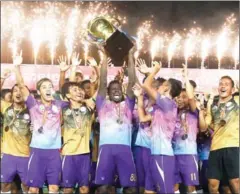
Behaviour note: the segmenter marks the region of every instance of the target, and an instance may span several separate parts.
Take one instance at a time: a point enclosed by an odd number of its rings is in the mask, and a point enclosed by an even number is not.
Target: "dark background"
[[[180,1],[171,2],[165,1],[141,1],[127,2],[125,1],[117,2],[116,1],[111,3],[116,7],[119,14],[127,17],[127,24],[123,25],[123,30],[136,37],[136,30],[143,20],[153,19],[153,29],[157,29],[171,32],[174,30],[180,31],[184,28],[189,28],[193,26],[193,21],[196,21],[197,26],[201,27],[203,31],[215,30],[218,31],[224,22],[227,16],[234,12],[237,19],[237,23],[239,23],[239,1],[222,1],[216,2],[212,1],[210,2],[198,1],[194,2]],[[24,39],[21,46],[23,53],[24,63],[28,64],[33,63],[33,56],[31,44],[28,39]],[[1,63],[11,63],[11,54],[5,39],[1,43]],[[39,58],[38,62],[41,64],[50,64],[49,53],[40,48]],[[209,56],[206,61],[207,68],[217,68],[217,60],[215,56]],[[233,68],[233,61],[229,56],[222,59],[222,68]],[[200,59],[192,58],[189,62],[189,68],[200,68]],[[180,67],[183,61],[183,58],[173,59],[171,67]],[[63,42],[61,42],[57,49],[57,55],[64,54],[65,50]],[[98,57],[96,50],[91,48],[91,55]],[[140,54],[148,61],[150,61],[149,54]],[[29,2],[25,2],[26,9],[29,9],[28,5],[36,4],[36,2],[33,3]],[[162,59],[164,66],[167,66],[166,59]],[[74,2],[66,2],[69,6],[73,6]],[[77,48],[76,51],[81,52],[81,48]]]

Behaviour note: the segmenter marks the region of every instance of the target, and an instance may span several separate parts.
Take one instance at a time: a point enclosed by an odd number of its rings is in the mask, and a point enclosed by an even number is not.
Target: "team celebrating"
[[[88,57],[89,67],[94,69],[90,79],[84,79],[84,75],[76,70],[81,61],[78,55],[74,53],[71,60],[71,65],[67,64],[66,58],[62,56],[58,59],[60,72],[59,91],[55,91],[51,79],[43,78],[36,83],[36,90],[32,91],[27,87],[21,74],[22,52],[13,57],[14,68],[1,73],[1,89],[11,74],[15,74],[16,82],[10,91],[1,90],[1,113],[2,117],[1,136],[1,193],[41,193],[43,186],[48,185],[48,193],[93,193],[102,194],[109,193],[144,194],[157,193],[178,193],[182,192],[195,193],[199,190],[213,194],[218,193],[239,193],[239,96],[238,87],[229,75],[220,78],[217,91],[205,96],[196,93],[196,82],[189,79],[187,66],[183,64],[183,82],[173,78],[167,79],[156,76],[161,74],[161,62],[153,61],[153,67],[149,68],[143,59],[134,60],[135,47],[130,50],[122,68],[111,82],[107,83],[109,61],[104,49],[99,48],[102,53],[103,57],[98,65],[93,57]],[[145,75],[143,81],[138,80],[135,70]],[[16,177],[20,178],[20,190],[16,184]],[[67,70],[71,72],[69,78],[65,78]],[[127,83],[122,80],[127,76]]]

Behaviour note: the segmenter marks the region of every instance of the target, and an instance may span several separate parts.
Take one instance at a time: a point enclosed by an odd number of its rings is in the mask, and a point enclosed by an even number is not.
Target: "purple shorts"
[[[175,155],[175,183],[182,183],[186,186],[190,186],[199,185],[199,181],[198,166],[198,160],[196,155]]]
[[[152,177],[153,182],[157,191],[157,193],[164,193],[168,194],[170,193],[174,193],[174,174],[175,160],[174,156],[158,155],[153,155],[151,156],[150,165],[150,170]]]
[[[42,188],[43,185],[45,181],[47,181],[49,185],[58,185],[60,184],[61,176],[61,162],[60,151],[57,149],[45,149],[31,148],[31,151],[28,164],[27,183],[28,187],[33,187]]]
[[[97,165],[95,183],[98,185],[113,185],[114,183],[114,177],[117,173],[119,175],[119,179],[122,187],[135,187],[136,185],[136,171],[134,163],[133,156],[131,151],[131,147],[126,145],[118,145],[113,144],[109,145],[104,145],[100,146],[99,153],[98,161]]]
[[[75,186],[77,183],[79,187],[85,186],[89,186],[90,172],[90,167],[91,163],[90,158],[90,154],[81,154],[77,155],[67,155],[63,156],[62,163],[62,186],[65,188],[70,188],[75,187]]]
[[[4,183],[9,183],[13,182],[14,179],[17,174],[18,174],[20,178],[22,183],[26,184],[26,180],[28,163],[29,157],[20,157],[7,154],[3,154],[1,161],[1,182]]]
[[[91,168],[90,172],[91,176],[90,183],[90,187],[92,187],[96,186],[95,183],[95,178],[96,170],[97,162],[92,162],[91,164]]]
[[[151,151],[149,148],[141,147],[142,146],[137,146],[134,148],[135,158],[136,162],[135,160],[137,175],[137,183],[138,187],[142,187],[149,191],[155,191],[155,189],[150,171],[150,167]]]

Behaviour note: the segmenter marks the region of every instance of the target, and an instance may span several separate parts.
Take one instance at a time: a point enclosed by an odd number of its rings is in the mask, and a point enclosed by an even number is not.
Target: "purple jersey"
[[[144,147],[147,148],[151,148],[151,138],[152,134],[151,127],[151,122],[147,122],[145,123],[140,123],[139,126],[136,142],[135,144],[138,146]],[[158,108],[157,105],[147,106],[149,104],[149,100],[147,99],[145,99],[144,102],[146,114],[149,114],[153,116],[154,113],[157,108]]]
[[[178,115],[176,124],[175,129],[173,141],[173,146],[174,154],[177,155],[184,155],[188,154],[193,155],[197,155],[197,144],[196,140],[198,131],[199,131],[198,126],[198,113],[197,111],[193,112],[188,111],[184,113],[179,113]],[[184,114],[184,119],[186,123],[187,129],[187,136],[188,136],[184,141],[182,138],[185,133],[181,120],[181,116],[182,118]]]
[[[27,99],[26,104],[29,110],[31,117],[31,123],[33,124],[32,133],[32,137],[30,147],[34,148],[45,149],[60,149],[61,147],[61,108],[62,108],[68,105],[68,102],[61,101],[57,100],[53,100],[51,106],[47,107],[46,107],[40,102],[30,95],[29,95]]]
[[[156,102],[157,108],[154,113],[151,127],[152,127],[151,148],[151,154],[154,155],[166,155],[173,156],[172,141],[174,131],[177,117],[177,106],[174,100],[164,96],[162,96],[158,93]]]
[[[98,113],[98,115],[100,123],[100,140],[99,145],[112,144],[118,144],[131,146],[132,130],[132,114],[134,107],[135,103],[135,99],[131,99],[128,97],[123,101],[119,103],[118,104],[109,100],[99,95],[98,94],[96,101],[96,105]]]

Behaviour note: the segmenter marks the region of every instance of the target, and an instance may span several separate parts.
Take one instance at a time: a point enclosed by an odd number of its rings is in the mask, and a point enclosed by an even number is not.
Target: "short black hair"
[[[161,77],[158,77],[156,80],[158,81],[160,86],[167,80]]]
[[[172,97],[173,98],[178,97],[182,90],[182,85],[181,81],[171,78],[167,81],[170,83],[171,87],[170,94]]]
[[[11,90],[12,89],[2,89],[1,92],[1,98],[4,99],[7,93],[12,93]]]
[[[75,86],[80,87],[79,83],[75,82],[67,82],[63,84],[62,89],[62,95],[64,99],[69,92],[70,87]]]
[[[229,76],[222,76],[220,79],[220,80],[225,79],[229,79],[231,82],[233,88],[235,85],[233,79]]]
[[[38,81],[36,86],[37,90],[40,90],[41,85],[45,82],[49,82],[53,85],[52,81],[48,78],[43,78]]]
[[[117,80],[112,80],[109,84],[107,90],[108,90],[108,94],[109,93],[111,85],[115,84],[119,84],[121,87],[121,83]]]
[[[191,80],[189,80],[190,83],[194,89],[198,86],[197,85],[195,81]]]
[[[37,92],[37,90],[31,90],[30,92],[33,96],[34,94],[35,99],[36,98],[40,97]]]
[[[83,74],[81,72],[77,72],[76,71],[75,76],[80,76],[83,80]]]
[[[80,87],[83,88],[85,84],[91,84],[91,81],[89,79],[85,79],[87,80],[83,80],[80,84]]]

